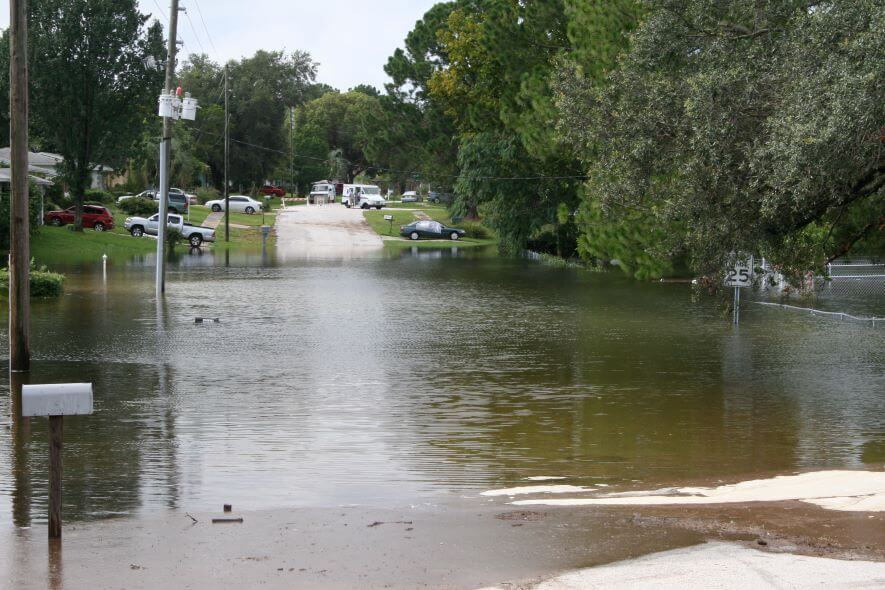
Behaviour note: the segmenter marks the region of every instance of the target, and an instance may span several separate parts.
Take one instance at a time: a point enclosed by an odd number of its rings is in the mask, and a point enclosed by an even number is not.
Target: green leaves
[[[633,44],[614,70],[601,78],[580,65],[561,66],[556,84],[564,140],[583,153],[594,179],[588,191],[591,206],[599,207],[583,221],[582,250],[590,256],[616,256],[634,272],[645,265],[644,253],[659,259],[685,252],[696,273],[716,274],[733,251],[755,252],[799,271],[814,268],[851,248],[868,247],[883,223],[882,192],[885,180],[880,134],[885,117],[885,9],[877,2],[836,3],[810,10],[805,2],[785,2],[756,5],[734,1],[694,0],[655,5],[631,38]],[[618,242],[609,235],[610,226],[624,231],[625,240]],[[625,226],[625,220],[648,228],[637,234]],[[624,209],[645,211],[641,218],[624,217]],[[619,245],[631,245],[629,251],[614,255]],[[651,228],[668,228],[663,234]]]

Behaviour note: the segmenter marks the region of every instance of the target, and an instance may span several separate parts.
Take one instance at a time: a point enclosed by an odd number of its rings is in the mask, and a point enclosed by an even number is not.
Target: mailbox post
[[[393,215],[384,215],[384,219],[388,221],[389,223],[389,235],[392,235],[392,231]]]
[[[75,383],[71,384],[22,385],[22,417],[49,417],[49,457],[50,461],[49,480],[48,533],[50,539],[61,538],[62,510],[62,480],[63,468],[61,455],[63,444],[63,416],[68,415],[88,415],[93,413],[93,392],[91,383]]]

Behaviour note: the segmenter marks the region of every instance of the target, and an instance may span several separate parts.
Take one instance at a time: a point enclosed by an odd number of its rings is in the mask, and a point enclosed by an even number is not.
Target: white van
[[[382,197],[380,188],[375,185],[351,184],[345,184],[343,188],[342,203],[349,208],[355,206],[359,207],[363,209],[368,209],[373,207],[379,210],[387,204],[384,198]]]
[[[335,201],[335,184],[328,181],[320,181],[313,184],[309,195],[308,204],[331,203]]]

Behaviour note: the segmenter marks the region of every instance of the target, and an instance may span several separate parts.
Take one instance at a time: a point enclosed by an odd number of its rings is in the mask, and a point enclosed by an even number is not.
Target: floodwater
[[[722,480],[800,469],[880,465],[885,459],[885,331],[748,304],[736,329],[714,299],[693,296],[689,285],[635,283],[618,275],[549,268],[527,261],[419,250],[360,260],[275,261],[262,256],[181,256],[170,271],[167,301],[158,309],[153,294],[152,261],[112,262],[104,279],[100,265],[71,267],[64,297],[32,304],[33,382],[91,381],[95,388],[95,415],[65,419],[64,515],[67,523],[178,510],[210,510],[228,501],[246,510],[353,505],[387,507],[475,497],[480,491],[524,484],[527,477],[562,476],[572,485],[608,484],[614,490]],[[46,522],[47,420],[14,420],[7,375],[3,370],[0,445],[0,528]],[[0,346],[7,347],[5,319]],[[220,319],[196,325],[196,317]]]

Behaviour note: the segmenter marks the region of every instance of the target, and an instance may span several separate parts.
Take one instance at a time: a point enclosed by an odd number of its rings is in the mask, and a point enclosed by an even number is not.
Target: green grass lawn
[[[73,232],[70,225],[58,228],[43,226],[31,240],[31,255],[38,264],[73,264],[100,260],[103,254],[107,254],[110,259],[126,259],[151,253],[156,251],[156,241],[149,239],[138,239],[112,232],[99,232],[89,229],[79,232]]]
[[[445,206],[443,205],[424,202],[416,203],[409,203],[389,202],[386,206],[387,208],[398,209],[419,209],[426,210],[441,209],[445,210]]]
[[[376,233],[383,236],[399,236],[399,229],[401,225],[406,225],[416,220],[413,212],[392,210],[387,211],[381,210],[370,210],[364,212],[365,219]],[[384,219],[384,215],[391,215],[393,219],[392,223]]]

